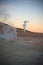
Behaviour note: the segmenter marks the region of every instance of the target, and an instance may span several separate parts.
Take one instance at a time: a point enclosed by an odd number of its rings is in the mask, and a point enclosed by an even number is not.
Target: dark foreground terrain
[[[0,65],[43,65],[43,34],[39,33],[33,33],[29,31],[26,31],[24,34],[23,29],[18,29],[17,27],[17,39],[14,41],[10,41],[8,42],[1,39],[0,40]]]
[[[12,43],[10,42],[8,43],[0,43],[0,65],[43,65],[43,48],[42,47],[29,44],[24,44],[23,42],[19,43],[20,42],[16,42]]]

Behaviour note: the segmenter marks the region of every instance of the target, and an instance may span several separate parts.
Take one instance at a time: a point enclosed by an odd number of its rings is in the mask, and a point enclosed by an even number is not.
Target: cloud
[[[9,5],[5,4],[7,5],[0,5],[0,8],[10,8],[11,9],[16,7],[13,5]]]

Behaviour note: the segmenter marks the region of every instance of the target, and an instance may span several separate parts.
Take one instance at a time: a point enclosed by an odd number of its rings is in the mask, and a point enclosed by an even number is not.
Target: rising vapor
[[[23,25],[24,31],[25,34],[26,27],[26,23],[30,21],[27,21],[25,20]]]

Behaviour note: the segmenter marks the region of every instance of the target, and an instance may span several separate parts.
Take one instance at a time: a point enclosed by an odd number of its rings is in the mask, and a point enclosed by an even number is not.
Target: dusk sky
[[[3,21],[3,16],[2,18],[1,14],[0,15],[0,21],[10,24],[11,24],[16,27],[21,28],[23,28],[23,24],[25,20],[29,21],[31,22],[27,22],[27,24],[26,29],[31,31],[34,32],[42,32],[43,34],[43,0],[0,0],[0,12],[1,13],[1,12],[2,12],[6,13],[10,15],[8,20],[6,21],[7,22]]]

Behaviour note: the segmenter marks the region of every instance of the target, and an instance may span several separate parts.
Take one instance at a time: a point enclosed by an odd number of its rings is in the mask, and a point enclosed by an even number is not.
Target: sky
[[[11,24],[11,25],[16,27],[19,28],[23,28],[23,24],[26,19],[27,22],[26,29],[33,32],[39,32],[43,33],[43,0],[0,0],[0,21],[4,22],[5,23]],[[7,15],[7,20],[6,18]],[[2,15],[2,13],[3,13],[3,14]],[[29,22],[28,23],[28,21],[29,21]]]

